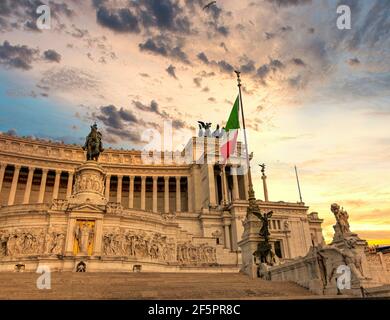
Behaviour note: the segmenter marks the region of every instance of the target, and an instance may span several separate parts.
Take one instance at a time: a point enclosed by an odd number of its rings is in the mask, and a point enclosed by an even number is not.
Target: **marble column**
[[[231,249],[230,231],[230,225],[228,221],[225,221],[224,224],[224,230],[225,238],[224,236],[225,241],[224,245],[226,249]]]
[[[29,167],[28,178],[27,177],[26,187],[24,195],[23,204],[28,204],[30,200],[30,197],[32,185],[33,177],[35,169],[34,167]]]
[[[18,166],[15,166],[12,182],[9,196],[8,203],[9,206],[14,204],[17,188],[19,176],[21,166],[16,165]]]
[[[228,201],[227,185],[226,176],[225,165],[220,165],[220,171],[222,190],[222,203],[223,205],[227,205]]]
[[[169,213],[169,178],[170,177],[166,176],[164,178],[164,211],[165,213]]]
[[[129,189],[129,208],[133,208],[134,206],[134,181],[135,177],[134,176],[130,176],[130,179],[129,184],[130,182]]]
[[[117,177],[117,203],[121,203],[122,201],[122,186],[123,176],[119,175]]]
[[[194,204],[193,199],[194,195],[193,186],[193,181],[191,176],[188,176],[187,179],[187,188],[188,208],[188,212],[193,212],[194,210]]]
[[[208,171],[209,189],[209,198],[210,206],[214,207],[217,205],[216,196],[215,175],[214,177],[214,165],[212,164],[208,164]]]
[[[158,196],[158,176],[153,176],[153,201],[152,210],[153,212],[157,212],[158,210],[157,202]]]
[[[72,195],[73,181],[74,173],[72,172],[68,172],[68,176],[67,191],[66,197],[68,198]]]
[[[44,198],[46,189],[46,183],[48,171],[48,169],[42,169],[42,173],[41,180],[40,189],[38,199],[38,203],[42,203],[44,202]]]
[[[142,176],[141,179],[141,210],[145,210],[146,206],[146,176]]]
[[[5,163],[1,163],[0,172],[0,192],[1,194],[2,187],[5,171],[7,165]]]
[[[61,175],[62,171],[60,170],[56,170],[55,179],[53,190],[53,194],[52,199],[58,199],[59,189]]]
[[[181,177],[176,177],[176,212],[181,212],[181,184],[180,186]]]
[[[237,173],[236,167],[234,167],[233,169],[232,167],[232,171],[233,187],[233,200],[239,200],[239,189]]]
[[[110,187],[111,175],[106,175],[105,188],[105,197],[107,201],[110,201]]]
[[[267,177],[264,173],[261,178],[262,178],[263,184],[264,197],[264,201],[268,202],[269,200],[268,195],[267,180],[266,182],[267,178]]]

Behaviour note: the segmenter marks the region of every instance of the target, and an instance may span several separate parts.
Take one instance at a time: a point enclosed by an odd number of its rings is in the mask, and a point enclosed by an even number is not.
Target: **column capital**
[[[129,176],[129,178],[132,182],[133,180],[134,182],[135,176]]]
[[[56,175],[61,174],[62,174],[62,170],[60,169],[56,169],[55,171]]]
[[[164,176],[164,180],[167,181],[169,181],[170,176]]]
[[[47,174],[49,170],[50,169],[45,168],[43,168],[41,169],[43,174]]]
[[[15,170],[20,170],[22,166],[20,165],[14,165]]]
[[[141,176],[141,180],[144,181],[146,180],[147,176]]]
[[[179,176],[174,177],[176,178],[176,181],[181,181],[179,180],[183,177]]]
[[[160,176],[152,176],[153,181],[157,181],[159,177]]]
[[[76,173],[73,171],[68,171],[68,175],[70,176],[72,176]]]
[[[123,179],[123,175],[117,175],[118,180],[121,179]]]

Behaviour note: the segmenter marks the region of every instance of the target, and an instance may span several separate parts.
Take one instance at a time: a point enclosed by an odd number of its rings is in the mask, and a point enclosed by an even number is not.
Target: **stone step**
[[[33,273],[0,273],[0,299],[248,299],[275,298],[316,297],[307,290],[293,283],[287,282],[273,282],[256,279],[251,280],[247,276],[240,274],[171,273],[77,273],[64,272],[60,273],[52,273],[51,282],[51,290],[37,290],[36,281],[40,275]]]

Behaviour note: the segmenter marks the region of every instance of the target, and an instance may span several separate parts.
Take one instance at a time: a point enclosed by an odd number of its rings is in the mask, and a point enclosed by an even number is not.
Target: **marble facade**
[[[67,145],[4,135],[0,135],[0,271],[14,271],[16,265],[23,265],[25,271],[35,271],[39,264],[47,264],[56,270],[75,271],[81,261],[85,262],[87,271],[133,271],[134,266],[142,266],[142,271],[157,271],[238,272],[241,268],[243,254],[238,244],[242,241],[246,219],[248,184],[248,176],[234,174],[233,165],[222,166],[217,163],[189,163],[156,161],[149,163],[142,162],[141,151],[108,149],[101,154],[98,163],[85,160],[85,154],[80,146]],[[312,242],[323,243],[321,221],[316,213],[307,214],[309,208],[302,203],[275,202],[258,200],[261,210],[274,210],[274,215],[270,222],[271,240],[275,250],[282,260],[304,255],[309,251]],[[204,138],[206,157],[219,158],[207,146],[216,143],[215,139]],[[201,151],[194,137],[186,147],[194,157]]]

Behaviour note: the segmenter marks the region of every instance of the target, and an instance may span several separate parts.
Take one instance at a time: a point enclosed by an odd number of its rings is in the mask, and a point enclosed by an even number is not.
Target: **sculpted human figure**
[[[96,122],[91,128],[90,132],[86,138],[85,144],[82,149],[87,151],[87,160],[93,160],[98,161],[98,160],[100,153],[104,151],[102,143],[102,135],[98,130]]]
[[[347,211],[346,211],[337,204],[335,203],[331,205],[331,210],[334,215],[336,219],[336,223],[342,235],[343,234],[351,233],[349,223],[348,221],[349,217]]]

